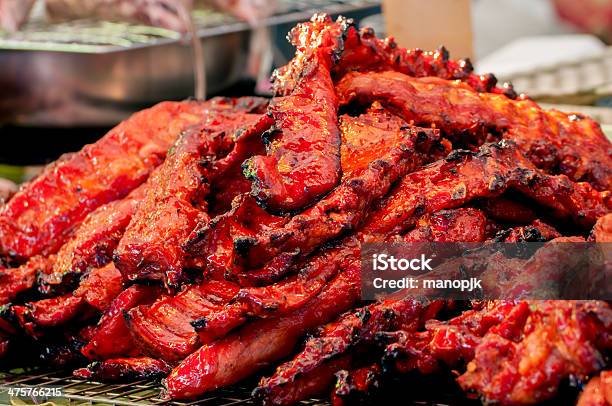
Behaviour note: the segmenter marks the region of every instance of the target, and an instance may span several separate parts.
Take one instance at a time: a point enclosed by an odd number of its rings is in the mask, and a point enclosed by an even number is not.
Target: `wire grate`
[[[203,398],[193,401],[173,401],[169,402],[160,398],[161,386],[155,382],[147,381],[141,381],[126,383],[108,384],[76,378],[68,371],[50,371],[26,370],[18,369],[4,372],[0,372],[0,405],[4,401],[8,401],[7,387],[23,386],[32,387],[60,387],[62,391],[62,405],[74,406],[79,405],[145,406],[159,405],[168,406],[222,406],[251,405],[255,404],[250,395],[253,385],[238,385],[228,388],[218,390]],[[309,400],[301,404],[305,406],[323,406],[329,403],[319,400]]]
[[[11,34],[0,32],[0,49],[33,50],[86,53],[96,53],[109,52],[139,47],[163,44],[180,40],[180,33],[166,29],[124,22],[115,22],[85,19],[58,23],[36,22],[29,23],[18,32]],[[369,9],[380,6],[380,0],[319,0],[313,1],[291,0],[280,0],[277,13],[265,19],[261,24],[269,26],[308,19],[313,13],[323,11],[333,15]],[[193,12],[193,18],[199,37],[205,37],[246,30],[250,28],[247,24],[221,12],[205,9],[198,9]]]

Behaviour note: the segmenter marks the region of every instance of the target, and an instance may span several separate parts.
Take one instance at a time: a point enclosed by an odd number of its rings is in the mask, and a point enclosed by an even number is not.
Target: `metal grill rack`
[[[128,383],[109,384],[83,380],[72,376],[71,371],[42,371],[35,368],[4,371],[0,370],[0,405],[24,405],[36,404],[31,400],[27,403],[23,403],[24,398],[20,398],[21,402],[11,403],[7,393],[7,387],[57,387],[62,389],[62,397],[49,399],[45,406],[184,406],[235,406],[239,405],[250,406],[258,404],[251,398],[252,388],[256,386],[257,379],[250,379],[243,383],[209,393],[204,397],[194,401],[166,401],[160,398],[161,385],[150,381],[140,381]],[[450,383],[453,379],[444,375],[437,377],[426,377],[412,376],[385,386],[383,397],[372,399],[372,404],[385,404],[392,405],[409,404],[417,406],[477,406],[482,404],[479,400],[469,398]],[[311,399],[299,403],[299,406],[330,406],[328,399]],[[567,402],[554,402],[550,405],[566,404]]]
[[[84,19],[60,23],[32,22],[16,33],[10,34],[0,32],[0,49],[13,50],[29,50],[86,53],[104,53],[147,46],[168,44],[180,40],[180,34],[171,30],[124,22],[113,22]],[[323,11],[329,14],[340,14],[360,11],[380,6],[380,0],[315,0],[311,1],[293,0],[279,0],[277,12],[260,23],[265,26],[272,26],[306,20],[314,13]],[[205,9],[200,9],[193,12],[194,22],[197,28],[198,35],[202,38],[249,30],[249,25],[221,12]]]
[[[215,406],[254,405],[250,393],[253,385],[236,386],[218,390],[196,401],[176,401],[168,402],[160,398],[160,386],[154,382],[143,381],[115,384],[108,384],[84,380],[76,378],[66,371],[48,371],[44,372],[33,370],[28,371],[18,370],[19,371],[0,372],[0,404],[11,405],[7,391],[7,387],[25,386],[30,387],[60,387],[64,395],[60,398],[50,399],[56,405],[74,406],[79,405],[146,406],[158,405],[169,406],[193,406],[198,405]],[[305,406],[325,406],[326,402],[318,400],[313,400],[301,403]]]

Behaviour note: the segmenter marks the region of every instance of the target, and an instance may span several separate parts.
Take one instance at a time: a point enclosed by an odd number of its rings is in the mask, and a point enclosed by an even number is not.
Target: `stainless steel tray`
[[[194,78],[191,48],[173,31],[134,24],[82,20],[57,24],[31,23],[15,35],[0,34],[0,122],[32,126],[105,126],[114,124],[131,113],[161,100],[183,99],[193,94]],[[220,13],[208,10],[195,10],[194,16],[197,32],[204,49],[207,81],[209,93],[216,93],[235,82],[243,75],[252,30],[247,24]],[[319,0],[311,1],[279,0],[279,13],[264,20],[261,25],[268,27],[305,20],[316,11],[324,11],[330,14],[346,13],[370,9],[374,10],[380,5],[380,0]]]

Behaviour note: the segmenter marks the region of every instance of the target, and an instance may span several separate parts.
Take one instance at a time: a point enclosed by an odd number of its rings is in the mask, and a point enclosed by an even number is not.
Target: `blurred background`
[[[401,46],[433,49],[445,44],[453,58],[470,57],[478,71],[495,73],[500,81],[512,81],[516,89],[551,107],[590,114],[607,126],[612,120],[612,0],[298,0],[0,0],[0,177],[18,183],[36,174],[42,165],[99,138],[110,128],[131,113],[163,100],[178,100],[195,96],[269,94],[271,70],[287,62],[293,51],[286,39],[287,32],[298,22],[307,19],[316,11],[353,18],[358,26],[372,26],[379,36],[393,35]],[[0,190],[11,189],[12,185],[2,179]]]

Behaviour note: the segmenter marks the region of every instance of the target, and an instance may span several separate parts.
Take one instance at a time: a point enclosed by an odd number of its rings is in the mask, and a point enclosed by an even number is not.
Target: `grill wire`
[[[21,403],[1,403],[5,400],[10,401],[7,392],[9,387],[49,388],[58,386],[62,391],[62,396],[50,399],[52,403],[44,403],[45,406],[149,406],[155,405],[166,406],[230,406],[239,405],[252,406],[260,404],[251,398],[251,391],[256,385],[257,380],[251,379],[244,383],[210,392],[205,397],[191,401],[167,401],[160,398],[161,387],[158,382],[144,380],[135,382],[111,384],[85,380],[72,376],[71,371],[59,370],[50,371],[34,368],[4,371],[0,370],[0,406],[33,404],[37,403],[23,403],[24,397],[19,398]],[[386,386],[385,394],[360,403],[364,405],[371,404],[430,406],[479,406],[482,402],[467,397],[449,386],[447,378],[422,381],[417,377],[413,376],[403,380],[399,380],[399,384]],[[305,401],[299,402],[298,406],[330,406],[329,399],[310,399]],[[553,401],[549,406],[561,404]],[[560,402],[564,405],[568,402]]]
[[[80,19],[80,20],[52,23],[42,21],[30,22],[17,32],[12,34],[0,32],[0,49],[40,50],[94,53],[129,49],[135,47],[153,45],[179,40],[181,34],[167,29],[126,22],[99,21],[92,19]],[[270,26],[286,23],[293,23],[307,19],[316,12],[326,12],[330,14],[340,14],[366,10],[376,10],[380,5],[380,0],[279,0],[276,14],[264,19],[262,23]],[[193,12],[194,23],[199,34],[207,36],[249,29],[247,24],[228,15],[214,10],[199,9]]]
[[[62,405],[101,405],[124,406],[159,405],[170,406],[192,406],[196,405],[215,406],[255,405],[250,395],[253,385],[238,385],[212,392],[205,397],[194,401],[166,401],[160,398],[161,386],[155,382],[146,381],[112,384],[88,381],[72,376],[69,371],[41,371],[35,370],[16,370],[5,372],[0,372],[0,402],[4,399],[8,400],[7,387],[24,387],[41,388],[58,387],[62,389]],[[300,403],[304,406],[326,406],[328,402],[317,400],[310,400]]]

